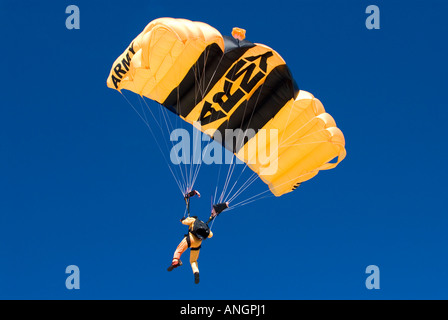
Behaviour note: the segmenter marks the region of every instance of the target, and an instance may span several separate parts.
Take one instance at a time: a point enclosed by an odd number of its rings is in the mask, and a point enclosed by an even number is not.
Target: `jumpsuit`
[[[198,265],[197,261],[199,256],[199,252],[201,247],[202,240],[197,237],[190,232],[193,227],[194,222],[196,219],[192,217],[188,217],[182,221],[181,220],[182,224],[189,226],[189,232],[179,244],[177,247],[173,256],[173,261],[180,260],[182,253],[186,251],[190,246],[190,262],[192,269],[193,273],[199,273]],[[211,238],[214,234],[210,231],[208,238]]]

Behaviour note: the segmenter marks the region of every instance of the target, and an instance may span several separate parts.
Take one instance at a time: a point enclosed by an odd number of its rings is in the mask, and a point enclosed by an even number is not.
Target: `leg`
[[[167,270],[170,271],[174,270],[173,269],[182,265],[180,258],[182,254],[188,247],[188,243],[185,237],[179,244],[176,249],[174,253],[171,265],[169,266]]]
[[[183,252],[185,252],[186,249],[187,251],[188,245],[186,238],[184,238],[179,244],[177,247],[173,256],[173,261],[178,260],[180,260],[180,258]]]
[[[199,272],[197,261],[199,256],[199,250],[201,246],[202,242],[203,241],[194,236],[190,234],[190,245],[191,243],[190,252],[190,263],[194,274]]]
[[[191,248],[190,251],[190,262],[192,269],[193,273],[199,272],[197,260],[198,260],[200,249],[194,250],[196,248]]]
[[[199,272],[197,260],[199,256],[199,248],[191,248],[190,251],[190,262],[194,275],[195,283],[198,284],[199,282]]]
[[[199,272],[198,263],[199,253],[199,249],[201,249],[202,240],[199,239],[192,235],[191,235],[190,239],[191,243],[190,252],[190,259],[191,269],[193,270],[194,276],[194,283],[198,284],[199,282]]]

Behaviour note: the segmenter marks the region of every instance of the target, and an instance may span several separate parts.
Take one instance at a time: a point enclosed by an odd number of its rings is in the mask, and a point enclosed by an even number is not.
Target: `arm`
[[[187,218],[181,219],[181,223],[185,225],[190,226],[194,223],[195,219],[196,218],[189,217]]]

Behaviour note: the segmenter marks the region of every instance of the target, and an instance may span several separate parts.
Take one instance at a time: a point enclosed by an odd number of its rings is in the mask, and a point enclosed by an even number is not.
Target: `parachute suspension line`
[[[194,69],[195,79],[195,99],[200,93],[201,101],[205,96],[205,88],[206,90],[205,83],[205,76],[206,62],[207,62],[210,51],[211,50],[207,48],[206,53],[203,57],[203,65],[202,72],[197,71],[198,67],[197,66],[198,62],[196,61]],[[196,89],[196,83],[198,84]],[[198,75],[201,74],[200,76]]]
[[[263,82],[253,109],[247,126],[246,129],[248,128],[253,117],[254,112],[258,103],[262,90],[263,90],[264,82]],[[227,198],[230,197],[231,193],[242,174],[244,172],[248,165],[248,163],[245,163],[244,167],[230,190],[228,195]],[[240,127],[242,127],[243,123],[244,116],[246,113],[248,101],[246,104],[244,111],[244,114],[241,121]],[[241,148],[244,144],[244,139],[241,140],[241,145],[238,147]],[[257,180],[258,176],[256,175],[255,174],[255,178],[250,184]],[[237,195],[228,200],[228,202],[229,202],[236,198]]]
[[[274,197],[274,195],[270,194],[262,196],[264,194],[270,191],[269,189],[268,189],[257,194],[234,205],[231,206],[227,211],[246,205],[255,201],[261,200],[261,199],[270,197]],[[307,174],[318,171],[320,170],[316,169],[305,173],[297,177],[295,177],[277,186],[279,186],[280,187],[291,182],[296,180],[301,177]],[[228,200],[228,203],[232,201],[236,198],[235,195],[232,199]],[[253,181],[249,183],[249,186],[252,182],[253,184]],[[247,185],[246,188],[248,187]],[[241,194],[242,190],[240,193]]]
[[[240,175],[226,196],[225,195],[229,183],[234,171],[234,168],[236,164],[236,159],[233,163],[233,159],[237,157],[235,155],[232,159],[232,163],[229,168],[229,172],[228,177],[226,180],[225,186],[221,195],[219,202],[222,202],[223,197],[228,198],[230,197],[230,194],[242,173],[243,173],[245,169],[248,165],[248,163],[245,163],[244,167],[241,172]],[[248,122],[244,132],[249,128],[255,111],[257,107],[259,100],[260,96],[264,86],[264,82],[263,82],[258,93],[257,97]],[[243,125],[243,121],[245,118],[246,113],[248,104],[247,100],[246,103],[240,125],[241,128]],[[258,179],[258,175],[255,174],[255,179],[253,174],[249,179],[251,181],[249,185],[241,191],[246,190],[248,186]],[[237,149],[241,149],[244,144],[244,140],[245,134],[240,142],[240,144]],[[233,200],[235,197],[230,198]]]
[[[215,70],[212,75],[209,82],[206,87],[205,90],[207,93],[208,88],[212,82],[218,68],[221,63],[221,62],[224,57],[224,52],[223,52],[220,59],[219,60],[218,64],[216,66]],[[221,175],[221,170],[222,166],[219,166],[218,173],[217,178],[216,176],[215,192],[213,198],[213,200],[216,200],[218,189],[219,182]],[[229,122],[227,122],[226,129],[228,128]],[[234,72],[235,74],[235,71]]]
[[[194,155],[196,150],[194,149],[196,145],[195,134],[195,129],[193,124],[193,127],[191,131],[193,135],[194,139],[193,144],[193,149],[191,149],[191,144],[190,147],[189,169],[188,174],[186,169],[186,175],[188,175],[187,186],[187,192],[193,189],[192,176],[192,170],[195,164],[194,161]],[[193,67],[194,77],[194,105],[197,105],[198,84],[199,80],[198,78],[197,71],[198,61],[196,61]],[[179,92],[179,87],[177,88],[178,102],[179,102],[180,93]],[[187,205],[189,208],[189,203]],[[188,143],[190,144],[190,140]]]
[[[180,97],[179,88],[178,86],[176,91],[177,97],[177,102],[178,114],[182,114],[181,109],[182,107]],[[185,190],[184,188],[185,193],[189,192],[190,191],[186,181],[186,178],[184,178],[185,184]],[[187,164],[185,163],[183,163],[185,171],[185,175],[186,177],[187,169]],[[179,168],[181,172],[182,170],[182,168],[180,164],[179,163]],[[173,142],[173,146],[174,148],[174,144]],[[179,127],[178,125],[177,127]],[[182,175],[183,177],[183,174]]]
[[[213,200],[215,200],[217,196],[217,192],[218,188],[220,175],[222,166],[220,164],[218,171],[218,172],[215,188],[214,197],[213,195]]]
[[[195,106],[198,102],[198,98],[199,96],[201,101],[205,95],[205,75],[206,63],[209,57],[210,49],[207,49],[206,54],[202,57],[204,58],[203,63],[202,74],[199,70],[198,61],[194,66],[193,70],[195,79],[194,99]],[[185,162],[184,165],[185,175],[183,175],[185,180],[185,191],[188,192],[192,190],[199,174],[202,162],[196,163],[194,156],[198,150],[194,150],[190,155],[190,159],[189,168],[187,168],[187,164]],[[202,149],[202,132],[195,127],[193,130],[194,139],[193,143],[193,147],[200,145],[199,153]],[[179,87],[177,88],[178,114],[182,114],[181,109],[181,102],[180,98]],[[211,81],[217,70],[219,66],[219,63],[213,74]],[[199,130],[196,137],[194,129]],[[223,56],[222,54],[221,60]]]
[[[162,116],[165,124],[166,130],[169,136],[167,139],[165,135],[164,136],[164,141],[169,140],[171,143],[171,147],[174,148],[174,143],[171,139],[171,133],[174,128],[173,128],[170,120],[169,119],[166,108],[162,107],[161,106],[160,111]],[[185,174],[180,164],[176,167],[178,167],[182,177],[183,181],[184,188],[184,192],[188,192],[187,170],[187,166],[184,162]],[[167,148],[169,150],[168,145]]]
[[[252,199],[252,197],[245,200],[232,206],[228,209],[226,210],[228,211],[239,208],[246,205],[256,201],[258,201],[262,199],[267,198],[274,197],[274,195],[269,194],[264,196],[256,198],[257,199]],[[267,192],[270,190],[266,190],[263,192]],[[260,196],[260,194],[256,195],[259,196]],[[251,199],[253,200],[250,200]]]
[[[132,108],[137,114],[146,125],[148,128],[149,126],[149,124],[148,123],[137,110],[134,106],[121,91],[119,91],[122,96]]]
[[[209,81],[209,82],[205,88],[204,92],[207,92],[208,89],[213,80],[213,78],[214,78],[219,66],[220,66],[220,65],[225,54],[223,53],[225,52],[223,52],[213,73]]]
[[[188,164],[184,154],[181,160],[180,158],[180,164],[176,165],[181,173],[184,185],[183,192],[183,196],[190,191],[190,188],[188,178]],[[174,141],[171,140],[171,134],[174,128],[168,114],[168,112],[164,106],[160,105],[161,107],[161,114],[163,117],[172,147],[174,150]],[[175,113],[178,115],[182,114],[182,106],[180,96],[179,85],[176,90],[177,99],[177,103],[176,107],[177,109]],[[178,124],[184,122],[177,117],[176,117],[176,128],[183,127]],[[180,60],[181,65],[180,69],[184,69],[182,66],[182,60]],[[179,80],[179,84],[181,80],[179,77],[178,82]]]
[[[223,188],[218,201],[219,203],[222,202],[223,197],[227,188],[229,179],[230,176],[232,171],[234,168],[233,163],[234,165],[234,157],[232,157],[231,160],[231,164],[229,165],[229,169],[227,173]]]
[[[195,174],[197,169],[200,167],[201,161],[198,162],[200,163],[195,163],[195,155],[198,151],[200,154],[202,147],[201,137],[201,133],[198,129],[194,128],[193,129],[193,134],[194,138],[193,145],[193,151],[191,154],[190,164],[189,181],[189,188],[193,189],[194,183],[193,178]],[[199,148],[196,151],[195,148]]]
[[[195,96],[194,94],[195,102],[196,106],[198,102],[198,95],[201,102],[205,97],[206,92],[216,73],[220,63],[224,55],[223,53],[217,65],[208,84],[206,85],[205,77],[206,73],[206,65],[210,51],[209,47],[205,56],[204,54],[204,59],[203,63],[202,74],[200,77],[197,70],[198,68],[197,61],[194,69],[195,79]],[[196,181],[200,171],[203,161],[202,157],[200,162],[195,168],[192,180],[192,187]],[[202,138],[203,134],[202,131],[198,130],[199,132],[198,136],[200,145],[202,150]],[[210,137],[209,143],[205,146],[204,153],[213,141]]]
[[[229,178],[230,180],[229,174],[232,170],[233,172],[233,167],[236,162],[236,161],[234,162],[235,155],[233,155],[231,161],[231,165],[230,163],[226,178],[225,183],[218,202],[222,202],[222,199],[227,188],[228,182]],[[233,79],[236,71],[236,68],[234,68],[231,78]],[[228,128],[229,122],[227,119],[226,124],[226,128],[224,131],[225,133]],[[224,138],[224,144],[225,142],[225,136]],[[246,105],[247,107],[247,102]],[[225,150],[224,152],[226,152]],[[231,177],[231,174],[230,175]]]
[[[211,49],[209,48],[208,47],[206,56],[204,58],[203,68],[202,73],[202,77],[200,81],[200,83],[202,83],[203,90],[202,91],[201,98],[202,98],[201,100],[205,97],[206,93],[205,88],[206,90],[206,83],[205,79],[206,69],[206,63],[207,63],[210,52]]]
[[[235,193],[231,198],[226,201],[231,202],[234,200],[243,192],[253,183],[258,179],[258,175],[254,172],[245,182]],[[268,188],[267,192],[269,190]]]
[[[180,182],[174,173],[168,161],[165,156],[163,151],[152,129],[147,120],[145,120],[142,116],[137,110],[134,106],[124,94],[120,91],[120,93],[124,98],[127,102],[137,114],[145,124],[148,129],[155,140],[160,152],[164,158],[165,162],[169,169],[175,181],[178,186],[181,193],[183,194],[182,187],[181,183]]]
[[[228,202],[229,201],[228,199],[230,196],[233,190],[237,184],[240,178],[244,172],[247,167],[248,167],[247,162],[237,178],[236,179],[229,192],[228,191],[228,195],[224,201],[224,202]]]
[[[193,146],[193,152],[191,154],[189,175],[188,184],[188,190],[192,190],[199,174],[200,169],[202,164],[202,159],[197,164],[194,157],[197,152],[202,153],[202,133],[200,130],[193,126],[192,132],[194,137]],[[207,49],[206,53],[203,57],[203,65],[202,72],[198,71],[199,67],[197,61],[195,64],[193,69],[194,73],[195,83],[194,82],[195,87],[194,102],[197,106],[199,96],[201,101],[205,95],[204,86],[205,88],[205,73],[206,65],[210,51],[210,49]],[[199,150],[194,150],[194,148],[199,146]]]
[[[265,194],[270,190],[266,190],[261,193],[260,193],[242,201],[237,203],[237,204],[231,206],[228,210],[232,210],[246,205],[254,202],[265,198],[274,197],[274,195],[270,194]]]
[[[211,231],[216,217],[212,219],[211,224],[209,227]]]
[[[213,199],[214,199],[212,195],[211,197],[211,201],[210,212],[213,212]],[[210,230],[213,225],[213,221],[212,224],[210,227]],[[207,223],[208,225],[208,222]]]
[[[141,96],[141,100],[145,103],[146,107],[157,124],[163,136],[163,140],[167,151],[168,149],[169,151],[169,146],[165,135],[165,131],[160,124],[150,107],[146,101],[143,96]],[[175,174],[179,183],[180,186],[181,184],[181,192],[184,193],[186,187],[186,183],[185,178],[181,169],[181,167],[179,167],[180,175],[177,173]],[[166,159],[165,154],[166,153],[161,150],[162,156]],[[171,141],[172,148],[175,144],[169,139],[167,139]],[[164,107],[163,109],[162,107],[160,112],[163,112]],[[176,168],[177,167],[173,164],[172,164],[174,168]],[[160,122],[162,122],[161,116],[160,118]],[[167,125],[165,122],[165,126],[167,127]],[[157,140],[155,136],[154,138],[156,140]],[[169,165],[169,163],[167,159],[166,161],[167,161]],[[169,132],[168,128],[167,131]],[[170,167],[171,169],[171,164]]]
[[[152,110],[142,95],[141,98],[145,104],[147,108],[154,120],[157,124],[158,125],[163,136],[163,140],[165,144],[166,149],[169,151],[169,147],[167,141],[168,140],[171,142],[171,146],[173,149],[174,145],[174,143],[168,136],[167,140],[165,133],[166,129],[169,135],[170,131],[168,123],[165,116],[165,108],[161,107],[160,110],[159,114],[160,118],[160,122],[162,122],[162,115],[164,120],[165,125],[165,130],[164,130],[157,119]],[[186,183],[186,179],[184,175],[181,167],[179,165],[180,177],[178,174],[177,176],[179,180],[182,179],[180,183],[182,187],[182,193],[184,193],[187,187]],[[163,156],[165,157],[165,153],[162,151]],[[172,166],[176,167],[174,164]]]
[[[187,214],[187,211],[189,213],[187,206],[186,206],[183,217],[185,218]]]
[[[190,199],[188,198],[184,198],[186,203],[186,208],[187,216],[190,217]]]
[[[205,88],[204,92],[207,92],[208,89],[211,83],[212,83],[218,69],[224,57],[225,53],[223,52],[211,77],[206,87]],[[222,166],[219,166],[216,182],[215,187],[215,191],[212,200],[216,199],[217,195],[218,188],[221,172]],[[211,140],[209,144],[214,143]]]
[[[193,176],[192,186],[194,185],[196,181],[200,171],[201,165],[202,167],[203,160],[201,159],[200,163],[197,167]],[[206,152],[208,148],[213,142],[213,141],[214,140],[210,139],[209,143],[206,145],[204,149],[204,153]],[[200,132],[201,137],[203,136],[202,132],[201,134]],[[202,146],[202,141],[201,144]]]
[[[163,123],[165,124],[165,128],[168,135],[168,137],[167,138],[164,133],[164,137],[164,141],[169,140],[171,143],[171,147],[174,148],[174,143],[171,139],[171,133],[174,128],[173,127],[169,118],[167,114],[167,109],[162,106],[161,105],[160,112],[161,118],[163,118]],[[187,181],[181,166],[179,164],[179,169],[181,173],[182,177],[184,181],[185,187],[187,187],[186,182]]]
[[[233,201],[243,192],[255,181],[256,181],[258,177],[256,173],[252,173],[252,174],[238,189],[232,196],[225,200],[225,201],[230,203]]]
[[[219,202],[223,202],[222,199],[226,196],[226,192],[236,166],[237,159],[235,155],[233,155],[231,162],[230,166],[229,164],[229,169],[227,175],[223,189],[220,197]]]
[[[206,90],[206,83],[205,79],[206,71],[206,63],[207,63],[210,51],[210,47],[209,49],[208,47],[206,55],[204,55],[204,59],[203,64],[202,73],[201,77],[198,78],[197,73],[195,67],[195,78],[198,79],[198,87],[200,91],[200,97],[201,101],[205,98]],[[197,178],[202,165],[203,160],[201,156],[201,161],[195,169],[192,179],[192,187],[196,181]],[[198,136],[198,137],[201,148],[200,152],[202,152],[202,133],[199,129]],[[197,93],[195,93],[195,104],[197,104]],[[206,146],[204,150],[205,151],[211,143],[211,140]],[[215,69],[213,75],[215,74],[219,64],[218,65]]]

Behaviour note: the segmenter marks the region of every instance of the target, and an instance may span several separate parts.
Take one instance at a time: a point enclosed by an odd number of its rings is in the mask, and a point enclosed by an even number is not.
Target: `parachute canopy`
[[[266,45],[253,43],[245,40],[245,30],[237,28],[233,30],[234,37],[222,36],[216,29],[205,23],[173,18],[161,18],[150,22],[113,64],[107,82],[108,87],[118,90],[126,89],[156,101],[190,124],[200,123],[200,130],[232,152],[249,166],[267,184],[274,195],[279,196],[295,189],[302,182],[312,178],[320,171],[334,168],[346,156],[344,135],[336,126],[334,119],[326,112],[321,102],[308,92],[299,90],[286,63],[278,53]]]

